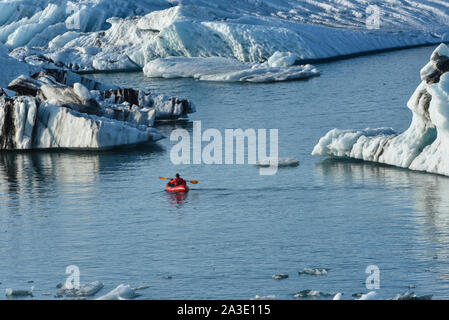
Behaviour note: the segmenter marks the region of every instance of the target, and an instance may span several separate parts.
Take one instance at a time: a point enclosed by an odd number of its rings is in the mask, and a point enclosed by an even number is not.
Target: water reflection
[[[435,250],[436,257],[449,258],[449,196],[449,178],[444,176],[412,171],[410,170],[372,163],[349,160],[338,160],[328,159],[315,164],[315,169],[320,176],[334,183],[343,184],[359,183],[365,186],[374,183],[379,184],[389,192],[381,194],[396,203],[400,201],[406,209],[405,204],[410,203],[411,209],[409,214],[405,218],[415,222],[419,225],[420,237],[419,241],[430,244]],[[448,270],[442,270],[446,275]]]
[[[0,152],[0,210],[5,207],[14,208],[25,208],[35,201],[41,202],[51,198],[56,198],[58,194],[73,195],[73,200],[94,197],[96,191],[95,184],[100,177],[114,174],[126,167],[132,167],[135,162],[149,159],[166,151],[156,144],[138,146],[132,149],[128,148],[103,151],[43,151],[21,152]]]

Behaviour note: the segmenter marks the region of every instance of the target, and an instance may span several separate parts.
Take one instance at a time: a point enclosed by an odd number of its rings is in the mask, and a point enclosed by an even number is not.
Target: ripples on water
[[[206,299],[247,298],[272,294],[282,299],[292,299],[295,293],[309,289],[329,293],[344,292],[343,298],[351,298],[352,293],[365,292],[365,268],[372,263],[381,269],[381,298],[390,298],[415,284],[418,295],[434,294],[434,298],[448,298],[449,224],[448,178],[363,162],[324,160],[309,156],[314,145],[330,128],[357,128],[391,126],[400,131],[408,127],[412,115],[404,106],[419,81],[419,70],[426,62],[433,48],[421,48],[319,65],[321,77],[305,81],[259,85],[198,82],[190,79],[166,80],[149,80],[138,74],[97,75],[100,80],[127,86],[151,88],[156,91],[192,99],[199,109],[191,118],[202,121],[203,128],[279,128],[280,156],[298,158],[302,164],[296,168],[283,168],[274,176],[259,176],[255,166],[174,166],[169,162],[170,140],[163,140],[158,145],[98,152],[64,152],[0,153],[0,297],[6,287],[27,288],[29,279],[34,281],[36,298],[46,298],[42,293],[55,293],[57,283],[65,280],[65,268],[72,264],[80,266],[82,283],[99,280],[105,283],[104,293],[121,283],[151,287],[141,292],[144,299],[170,299],[193,298]],[[185,198],[165,193],[160,176],[172,176],[179,171],[184,177],[200,181]],[[329,268],[328,275],[320,277],[298,276],[298,270],[310,267]],[[158,128],[168,136],[175,126],[191,129],[191,124],[175,125],[167,124]],[[289,278],[281,281],[272,280],[273,274],[289,273]]]

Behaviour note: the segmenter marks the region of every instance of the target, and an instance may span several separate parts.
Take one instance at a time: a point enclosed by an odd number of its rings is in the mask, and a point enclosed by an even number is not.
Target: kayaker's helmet
[[[176,178],[179,178],[180,177],[179,173],[176,173]]]

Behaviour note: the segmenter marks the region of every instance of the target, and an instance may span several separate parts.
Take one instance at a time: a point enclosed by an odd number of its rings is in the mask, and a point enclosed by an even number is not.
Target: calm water
[[[449,298],[449,178],[361,162],[324,160],[309,155],[318,139],[331,128],[357,128],[389,126],[401,131],[408,127],[412,115],[405,104],[419,82],[419,70],[426,63],[433,48],[420,48],[319,65],[322,76],[306,81],[254,85],[198,82],[190,79],[170,80],[149,80],[138,74],[98,75],[100,80],[130,87],[148,88],[171,95],[186,97],[195,102],[198,112],[191,116],[191,120],[201,120],[203,128],[279,128],[279,156],[297,158],[302,162],[298,168],[283,168],[274,176],[260,176],[252,165],[226,166],[173,166],[169,156],[172,144],[166,139],[153,146],[102,152],[0,153],[0,298],[4,298],[4,288],[28,288],[34,284],[36,299],[48,298],[42,293],[56,293],[56,284],[65,280],[65,267],[74,264],[81,269],[81,283],[99,280],[105,284],[102,294],[122,283],[134,286],[149,285],[149,289],[141,291],[143,299],[247,299],[255,296],[272,294],[281,299],[292,299],[294,293],[307,289],[319,290],[326,293],[344,292],[344,298],[351,298],[352,293],[365,292],[366,266],[373,264],[380,267],[380,298],[390,298],[412,286],[418,295],[433,294],[436,299]],[[163,192],[164,184],[157,176],[172,176],[179,171],[185,177],[199,180],[185,199],[176,198]],[[297,271],[307,267],[330,268],[325,277],[299,276]],[[290,277],[279,282],[270,278],[276,273],[288,273]],[[166,125],[158,128],[168,135],[175,125]],[[181,126],[191,130],[191,123]]]

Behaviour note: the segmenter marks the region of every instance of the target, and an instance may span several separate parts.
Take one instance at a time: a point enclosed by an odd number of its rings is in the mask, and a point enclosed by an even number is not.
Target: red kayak
[[[172,193],[181,192],[187,192],[189,191],[189,187],[185,185],[179,185],[174,187],[170,187],[168,183],[166,185],[166,192]]]

